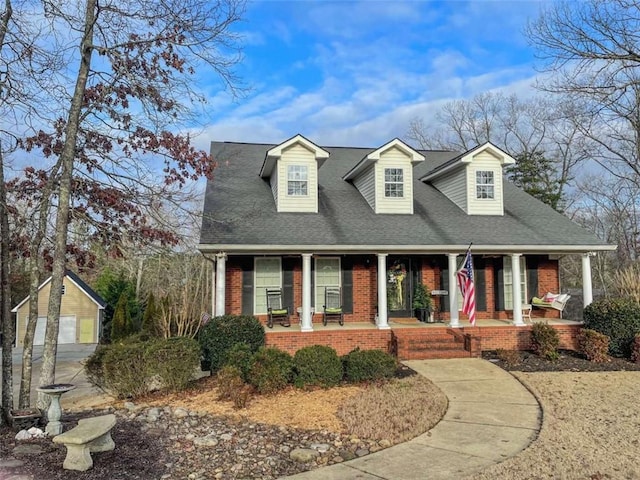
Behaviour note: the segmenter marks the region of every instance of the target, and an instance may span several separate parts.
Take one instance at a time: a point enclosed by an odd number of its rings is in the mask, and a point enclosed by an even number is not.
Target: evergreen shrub
[[[210,369],[212,375],[224,365],[228,352],[235,344],[242,343],[249,345],[251,352],[255,352],[261,347],[265,345],[265,337],[264,328],[256,317],[245,315],[226,315],[213,318],[201,329],[198,336],[203,362],[203,369]]]
[[[241,374],[243,381],[247,382],[249,371],[252,365],[254,352],[252,352],[251,347],[246,343],[243,342],[234,344],[227,352],[224,362],[224,366],[232,366],[238,368]]]
[[[640,304],[631,299],[618,298],[598,300],[585,307],[583,316],[584,327],[602,333],[610,338],[609,351],[610,355],[630,357],[634,338],[640,331]]]
[[[531,343],[533,351],[538,355],[549,360],[557,360],[559,356],[558,348],[560,343],[559,335],[555,329],[547,323],[538,322],[533,325],[531,333]]]
[[[632,344],[631,359],[632,361],[636,363],[640,363],[640,334],[637,334],[634,338],[634,340]]]
[[[274,347],[261,347],[254,356],[251,368],[248,375],[249,383],[256,388],[259,393],[264,394],[274,393],[285,388],[291,381],[293,377],[293,358],[286,352]]]
[[[397,366],[397,361],[393,356],[380,350],[365,350],[355,349],[342,358],[344,367],[345,379],[350,382],[374,381],[394,377]]]
[[[150,375],[157,375],[161,378],[163,386],[167,389],[174,392],[184,390],[188,384],[193,378],[200,364],[200,348],[197,341],[188,337],[173,337],[173,338],[151,341],[146,351],[147,358],[146,359]]]
[[[331,387],[337,385],[342,381],[343,375],[343,369],[341,360],[334,349],[328,346],[320,345],[305,347],[297,351],[294,356],[295,384],[300,387],[308,385],[313,386]]]
[[[580,350],[588,360],[597,363],[606,362],[609,358],[608,354],[609,348],[609,337],[594,330],[588,329],[582,329],[579,335],[578,339]]]
[[[106,346],[102,361],[103,382],[105,389],[119,398],[135,398],[147,393],[148,389],[149,368],[148,368],[146,351],[149,344],[143,343],[118,343]]]

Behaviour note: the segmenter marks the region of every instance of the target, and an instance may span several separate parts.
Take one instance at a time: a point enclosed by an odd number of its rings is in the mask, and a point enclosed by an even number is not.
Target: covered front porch
[[[267,346],[275,346],[292,354],[300,348],[317,344],[332,346],[341,356],[356,348],[365,349],[380,349],[396,355],[399,360],[478,357],[483,351],[500,349],[515,350],[527,350],[531,348],[531,337],[532,321],[518,327],[507,319],[479,319],[474,326],[464,325],[454,328],[444,322],[423,323],[405,318],[393,318],[389,318],[389,329],[380,330],[374,322],[349,322],[342,326],[336,324],[320,325],[311,332],[301,330],[300,325],[293,325],[289,327],[275,326],[271,329],[265,329]],[[553,318],[544,320],[558,332],[560,339],[560,349],[578,350],[577,338],[582,325],[581,321]]]

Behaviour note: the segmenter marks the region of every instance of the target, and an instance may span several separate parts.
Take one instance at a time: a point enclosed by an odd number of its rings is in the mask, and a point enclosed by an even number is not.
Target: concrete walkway
[[[448,409],[442,420],[430,431],[412,440],[361,458],[288,477],[297,480],[396,480],[427,479],[431,480],[459,478],[481,470],[516,455],[527,447],[537,437],[541,424],[541,411],[538,403],[531,393],[510,374],[487,361],[479,359],[449,359],[441,360],[407,361],[406,364],[435,383],[447,395],[449,402]]]

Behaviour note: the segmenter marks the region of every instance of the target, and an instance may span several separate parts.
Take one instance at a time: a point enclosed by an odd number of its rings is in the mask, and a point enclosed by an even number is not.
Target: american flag
[[[462,312],[468,315],[471,325],[474,326],[476,319],[476,312],[475,293],[473,273],[473,265],[470,247],[467,251],[462,267],[456,273],[458,284],[463,297]]]

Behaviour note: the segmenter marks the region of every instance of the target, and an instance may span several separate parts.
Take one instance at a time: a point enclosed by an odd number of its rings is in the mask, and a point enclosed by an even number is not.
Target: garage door
[[[71,344],[76,343],[76,320],[75,316],[61,316],[60,319],[58,340],[58,344]],[[46,317],[39,317],[38,320],[34,340],[34,345],[43,345],[44,343],[46,324]]]

